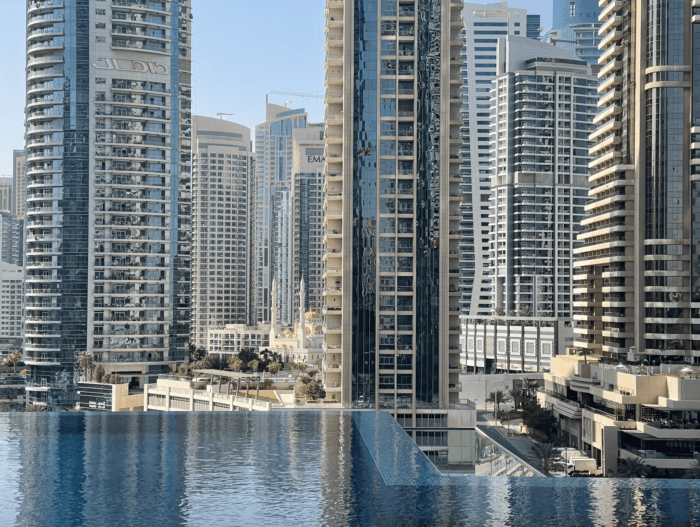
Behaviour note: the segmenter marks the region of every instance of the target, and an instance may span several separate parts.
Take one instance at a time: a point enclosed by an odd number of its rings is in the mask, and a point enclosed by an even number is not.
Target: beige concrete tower
[[[594,119],[597,129],[590,137],[595,143],[590,152],[596,157],[592,163],[590,216],[583,222],[587,230],[578,239],[584,243],[578,250],[579,288],[575,347],[610,356],[626,357],[632,348],[651,361],[696,361],[700,353],[700,168],[699,163],[700,135],[700,41],[694,25],[698,20],[695,1],[675,0],[601,0],[600,87],[599,115]]]

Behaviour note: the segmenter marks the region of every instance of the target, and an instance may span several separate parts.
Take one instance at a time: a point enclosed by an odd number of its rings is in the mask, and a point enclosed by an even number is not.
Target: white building
[[[209,327],[246,324],[246,314],[251,285],[249,223],[253,220],[249,186],[252,176],[252,147],[250,129],[225,120],[194,116],[193,123],[195,155],[193,165],[193,217],[191,343],[205,348],[207,344]]]
[[[491,102],[493,113],[491,156],[493,168],[492,183],[492,254],[494,307],[519,314],[530,313],[536,317],[560,318],[571,321],[573,314],[573,259],[577,233],[581,231],[588,191],[589,134],[593,128],[597,100],[596,79],[590,73],[587,63],[557,47],[521,37],[509,37],[500,41],[498,55],[499,75],[494,79]]]
[[[464,38],[462,78],[462,115],[463,125],[461,131],[463,145],[461,149],[462,163],[460,167],[462,203],[460,208],[463,216],[461,226],[463,237],[460,243],[461,260],[460,265],[461,272],[460,285],[462,296],[460,303],[463,313],[472,316],[489,316],[492,311],[492,271],[489,264],[491,176],[490,145],[490,96],[491,82],[498,72],[496,59],[498,40],[508,35],[527,37],[528,19],[526,10],[510,7],[506,1],[492,4],[465,3],[462,12],[464,19]]]

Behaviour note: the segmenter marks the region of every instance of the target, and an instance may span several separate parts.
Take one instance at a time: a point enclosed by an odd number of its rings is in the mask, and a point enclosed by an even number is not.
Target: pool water
[[[630,480],[559,478],[468,478],[456,485],[434,484],[419,485],[386,484],[386,467],[380,472],[350,413],[313,412],[218,413],[58,414],[0,414],[0,526],[159,525],[228,526],[383,525],[419,526],[436,525],[581,525],[700,525],[700,482],[681,480]],[[381,464],[402,467],[403,454],[379,434],[376,439],[384,452]]]

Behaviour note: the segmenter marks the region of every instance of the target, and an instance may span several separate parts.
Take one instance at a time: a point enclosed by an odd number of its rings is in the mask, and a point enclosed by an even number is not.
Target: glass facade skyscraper
[[[633,347],[652,362],[672,359],[696,362],[700,352],[700,269],[698,205],[700,178],[696,132],[700,135],[700,29],[693,22],[694,9],[690,2],[682,0],[626,0],[601,2],[600,112],[595,121],[597,128],[590,138],[596,142],[591,151],[596,156],[592,164],[590,217],[585,220],[586,230],[578,237],[583,243],[578,260],[581,297],[578,303],[576,347],[611,356],[624,356]]]
[[[590,23],[595,23],[603,8],[597,0],[553,0],[553,25],[552,30],[556,30],[565,28],[573,24]]]
[[[27,96],[26,123],[27,177],[26,308],[25,361],[28,370],[27,402],[57,407],[74,404],[77,378],[76,359],[80,351],[89,350],[106,372],[120,374],[137,387],[186,357],[189,341],[191,102],[191,0],[91,0],[27,1]]]
[[[293,249],[294,311],[298,313],[300,308],[300,294],[302,278],[306,285],[304,304],[309,311],[320,313],[325,304],[323,279],[325,250],[324,241],[324,167],[325,163],[324,152],[325,143],[323,138],[325,126],[321,124],[311,124],[306,130],[298,129],[293,132],[293,146],[294,150],[292,183],[293,195]]]
[[[458,402],[459,342],[459,213],[461,98],[461,2],[374,0],[327,2],[326,113],[326,179],[327,203],[326,218],[327,246],[325,330],[328,398],[359,406],[389,411],[406,427],[435,410],[447,424],[446,405]]]
[[[257,196],[256,256],[257,260],[256,270],[257,300],[256,312],[257,324],[271,321],[271,289],[273,280],[277,279],[278,305],[277,321],[284,326],[290,326],[294,320],[293,309],[292,250],[292,221],[291,184],[293,147],[292,136],[293,130],[307,128],[307,115],[304,109],[293,109],[266,103],[266,122],[255,127],[255,143],[257,182],[256,188]]]

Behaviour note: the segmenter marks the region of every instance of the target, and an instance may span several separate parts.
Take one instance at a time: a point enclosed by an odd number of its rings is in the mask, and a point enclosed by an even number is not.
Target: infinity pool
[[[391,525],[414,526],[439,525],[700,525],[700,484],[681,480],[605,480],[549,478],[471,478],[456,485],[400,486],[386,484],[350,413],[281,412],[261,413],[52,414],[0,414],[0,526],[129,525],[257,526],[262,525]],[[402,452],[395,452],[396,463],[402,462]]]

